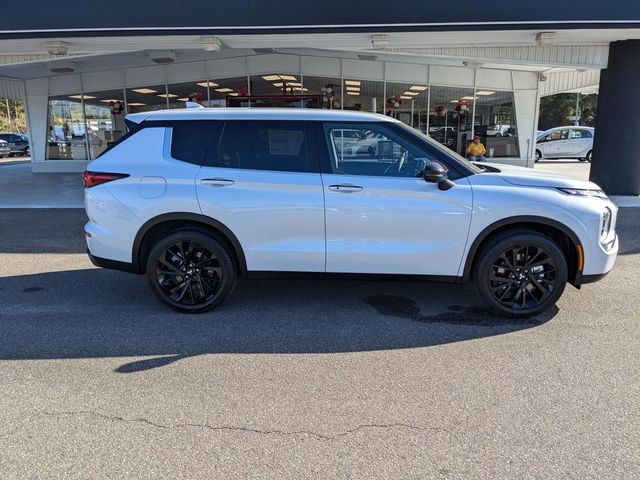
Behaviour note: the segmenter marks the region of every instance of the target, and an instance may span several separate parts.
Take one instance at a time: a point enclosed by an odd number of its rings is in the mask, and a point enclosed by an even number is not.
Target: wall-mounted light
[[[550,46],[555,44],[557,40],[557,32],[539,32],[535,38],[537,46]]]
[[[383,50],[388,48],[389,42],[389,37],[386,35],[373,35],[371,39],[371,42],[374,49],[381,49]]]
[[[51,55],[58,56],[64,56],[68,54],[69,46],[68,42],[60,41],[52,41],[46,43],[46,48],[47,52]]]
[[[205,36],[200,38],[200,43],[204,51],[220,51],[223,45],[219,38],[212,36]]]

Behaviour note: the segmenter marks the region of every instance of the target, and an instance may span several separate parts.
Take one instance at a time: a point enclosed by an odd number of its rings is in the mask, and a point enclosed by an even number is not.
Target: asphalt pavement
[[[144,277],[93,267],[86,256],[82,228],[85,212],[75,209],[0,209],[0,478],[156,478],[303,479],[352,478],[375,479],[563,478],[628,479],[640,477],[640,209],[621,209],[618,231],[622,249],[613,272],[602,281],[577,290],[569,286],[555,309],[530,320],[500,319],[482,307],[471,287],[412,282],[263,280],[242,281],[231,298],[216,311],[201,315],[182,315],[165,309],[152,295]]]

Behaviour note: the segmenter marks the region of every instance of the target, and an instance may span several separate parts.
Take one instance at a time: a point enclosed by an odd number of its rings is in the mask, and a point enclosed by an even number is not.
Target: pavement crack
[[[128,423],[138,423],[147,425],[155,428],[167,430],[189,428],[200,428],[215,431],[226,431],[252,433],[262,435],[304,435],[316,438],[320,440],[335,440],[358,432],[364,430],[402,428],[417,431],[422,431],[439,432],[444,430],[436,427],[424,427],[401,423],[377,424],[368,424],[360,425],[352,429],[347,430],[334,435],[327,435],[308,430],[288,431],[276,429],[270,430],[263,430],[237,426],[217,426],[206,424],[193,423],[167,424],[157,423],[141,417],[127,418],[119,416],[103,414],[98,412],[79,410],[81,411],[43,412],[44,415],[53,417],[70,416],[92,416],[107,420]]]

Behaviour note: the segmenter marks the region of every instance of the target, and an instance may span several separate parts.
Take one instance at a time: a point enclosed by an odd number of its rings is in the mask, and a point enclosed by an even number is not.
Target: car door
[[[591,149],[590,147],[592,140],[591,134],[588,130],[582,129],[571,129],[569,137],[569,144],[570,142],[569,150],[570,156],[575,157],[581,157],[586,156],[586,153]]]
[[[236,235],[244,251],[248,269],[252,271],[277,271],[324,272],[325,264],[324,198],[313,135],[308,135],[309,126],[302,122],[264,121],[234,121],[224,123],[219,139],[210,146],[206,164],[202,166],[196,178],[196,188],[202,213],[221,222]]]
[[[471,218],[472,194],[468,180],[460,176],[455,180],[456,185],[448,191],[439,190],[437,184],[425,182],[421,174],[427,162],[440,159],[434,152],[436,147],[426,148],[423,140],[412,140],[409,135],[384,123],[338,123],[326,122],[319,130],[324,149],[320,149],[324,157],[322,178],[325,191],[327,252],[326,263],[327,272],[346,273],[407,274],[442,276],[456,276],[461,262]],[[340,131],[347,128],[360,130],[362,139],[377,138],[375,148],[351,148],[351,155],[338,145],[341,140]]]

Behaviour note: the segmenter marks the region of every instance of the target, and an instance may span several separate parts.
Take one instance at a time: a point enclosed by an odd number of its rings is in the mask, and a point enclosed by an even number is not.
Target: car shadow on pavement
[[[0,360],[120,357],[154,357],[134,360],[117,368],[118,373],[131,373],[163,366],[194,355],[237,353],[264,354],[319,354],[426,347],[505,334],[535,327],[551,320],[558,312],[557,307],[531,319],[503,318],[484,308],[470,287],[412,282],[315,280],[302,282],[298,280],[263,280],[241,281],[230,299],[216,310],[198,315],[181,314],[167,309],[154,297],[144,277],[99,268],[0,278]]]

